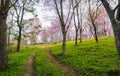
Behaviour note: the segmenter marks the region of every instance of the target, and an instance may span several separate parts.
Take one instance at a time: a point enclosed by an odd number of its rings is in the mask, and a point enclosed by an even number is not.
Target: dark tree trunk
[[[113,17],[111,13],[109,16],[111,21],[114,33],[115,41],[116,46],[118,54],[119,58],[120,56],[120,23],[115,20],[114,17],[114,15]]]
[[[118,7],[117,12],[116,18],[119,22],[120,20],[120,7]],[[120,3],[120,0],[118,0],[118,3]]]
[[[119,23],[118,27],[115,27],[113,28],[114,32],[115,40],[118,53],[118,54],[120,58],[120,26],[119,28],[120,24]]]
[[[80,29],[80,41],[82,44],[82,29]]]
[[[95,40],[98,44],[98,38],[96,25],[92,22],[94,29],[94,34]]]
[[[63,34],[62,47],[62,55],[65,55],[66,53],[66,34]]]
[[[107,1],[105,0],[101,0],[101,1],[103,4],[110,18],[110,19],[113,29],[115,40],[117,51],[120,59],[120,23],[117,21],[116,20],[114,16],[114,12],[110,7]],[[120,20],[120,12],[118,12],[117,15],[118,18],[117,19],[119,18]],[[118,1],[119,1],[120,0],[118,0]]]
[[[0,69],[1,71],[5,70],[7,68],[7,63],[8,63],[8,56],[7,56],[7,25],[6,25],[6,17],[7,15],[3,15],[4,13],[3,14],[0,13]],[[0,11],[1,12],[1,11]]]
[[[111,21],[114,33],[115,41],[116,46],[119,58],[120,56],[120,23],[116,21],[113,15],[111,14],[113,13],[109,14],[110,19]]]
[[[10,37],[11,31],[9,27],[8,32],[8,40],[7,41],[8,43],[7,44],[9,48],[10,41]]]
[[[17,46],[17,52],[21,51],[20,50],[21,38],[21,34],[22,28],[19,28],[19,33]]]
[[[119,24],[120,20],[120,7],[118,7],[117,14],[116,18],[119,22],[116,21],[115,23],[115,19],[110,21],[112,21],[112,22],[114,33],[116,45],[119,57],[120,59],[120,22]],[[119,5],[120,4],[120,0],[118,0]],[[112,17],[112,16],[111,15],[111,17]]]
[[[78,40],[78,29],[76,29],[76,33],[75,40],[75,46],[77,46]]]
[[[98,44],[98,37],[96,29],[96,27],[94,28],[95,38],[95,39]]]

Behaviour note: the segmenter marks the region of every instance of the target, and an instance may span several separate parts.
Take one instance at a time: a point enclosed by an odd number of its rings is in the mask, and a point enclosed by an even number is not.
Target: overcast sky
[[[43,3],[41,2],[40,1],[39,5],[35,6],[36,10],[35,13],[37,13],[38,17],[39,18],[42,25],[43,26],[48,26],[52,24],[50,24],[52,20],[53,19],[57,16],[56,15],[55,10],[51,9],[52,10],[48,9],[45,9],[48,7],[43,6]],[[114,5],[118,3],[117,2],[116,0],[109,0],[110,2],[111,7],[113,8],[117,5]],[[35,17],[32,15],[33,14],[27,13],[24,18],[27,19]],[[87,10],[87,6],[85,4],[84,11],[86,7]]]
[[[39,18],[42,25],[43,26],[49,26],[51,22],[51,20],[55,18],[56,15],[54,14],[56,14],[55,11],[47,9],[45,9],[47,8],[43,6],[43,3],[38,4],[40,5],[34,6],[36,9],[35,13],[38,15],[38,19]],[[31,13],[27,13],[26,15],[25,13],[24,19],[34,18],[34,17]]]

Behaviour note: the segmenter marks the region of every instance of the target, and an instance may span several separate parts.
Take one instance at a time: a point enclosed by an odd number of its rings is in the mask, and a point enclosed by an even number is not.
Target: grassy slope
[[[55,75],[60,76],[64,76],[64,74],[60,69],[59,71],[58,67],[54,66],[54,65],[51,61],[46,55],[45,53],[47,52],[45,52],[49,46],[50,47],[54,46],[49,44],[39,45],[23,46],[22,44],[21,49],[22,50],[18,53],[15,52],[16,49],[14,48],[16,47],[15,44],[16,43],[12,43],[10,48],[9,49],[9,55],[8,53],[9,61],[9,65],[7,70],[3,72],[0,72],[0,76],[22,76],[24,72],[24,70],[25,64],[27,60],[32,53],[41,49],[41,51],[37,54],[36,59],[36,70],[37,76],[57,76]]]
[[[120,61],[118,58],[114,43],[114,39],[112,37],[108,37],[106,38],[101,38],[99,42],[99,46],[97,45],[93,39],[89,40],[84,40],[82,44],[81,45],[80,42],[78,46],[74,46],[74,42],[73,41],[67,42],[67,49],[66,56],[63,56],[63,57],[59,55],[61,52],[61,44],[54,44],[55,47],[51,50],[53,50],[53,54],[70,67],[74,69],[83,74],[85,74],[89,76],[105,76],[109,73],[107,72],[113,72],[120,71]],[[36,66],[37,76],[65,76],[64,73],[57,68],[46,55],[45,52],[46,51],[48,47],[53,47],[53,44],[45,44],[43,45],[37,45],[26,47],[23,48],[23,45],[20,53],[10,52],[9,55],[9,65],[8,69],[4,72],[0,72],[0,76],[20,76],[22,75],[24,71],[24,67],[25,63],[30,55],[36,50],[41,49],[41,52],[38,53],[36,59]]]
[[[73,41],[67,42],[67,49],[66,56],[62,56],[58,55],[61,53],[61,46],[62,45],[58,44],[51,50],[53,50],[53,54],[55,54],[55,56],[59,58],[62,62],[66,64],[70,67],[78,71],[79,72],[81,72],[81,74],[85,74],[89,76],[107,76],[107,75],[110,71],[112,73],[119,71],[120,71],[120,59],[119,61],[118,57],[114,43],[114,39],[112,37],[109,37],[105,38],[100,38],[99,45],[95,43],[96,42],[92,39],[90,40],[86,40],[81,44],[80,42],[78,46],[74,46],[74,42]]]
[[[39,49],[36,47],[23,47],[25,48],[22,47],[21,51],[18,53],[14,52],[10,52],[8,58],[9,56],[9,61],[8,65],[9,65],[7,70],[3,72],[0,72],[0,76],[21,76],[22,75],[24,71],[24,67],[27,60],[30,55],[37,50]]]

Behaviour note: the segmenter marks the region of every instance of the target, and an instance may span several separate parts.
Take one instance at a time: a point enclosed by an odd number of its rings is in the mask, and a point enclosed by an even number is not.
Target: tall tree
[[[92,32],[94,39],[95,37],[95,39],[98,44],[98,34],[97,29],[98,29],[95,23],[96,18],[97,18],[100,13],[99,11],[99,7],[102,5],[98,3],[100,2],[98,1],[95,2],[91,0],[88,0],[88,4],[89,8],[88,7],[89,17],[92,24],[93,25],[89,27],[93,27],[93,32],[91,29],[91,34]],[[91,3],[93,2],[97,4],[95,5],[97,6],[93,7],[93,10],[91,6],[92,4]]]
[[[24,27],[23,19],[25,14],[25,12],[29,12],[33,13],[35,9],[33,8],[34,2],[39,1],[37,0],[33,0],[35,1],[29,0],[19,0],[14,6],[14,8],[16,13],[16,17],[17,25],[19,29],[18,31],[18,35],[17,42],[18,40],[17,47],[16,51],[19,52],[20,50],[21,38],[22,34],[22,30]]]
[[[79,9],[78,20],[80,20],[80,22],[78,22],[80,27],[79,30],[79,36],[81,37],[79,37],[81,44],[82,42],[82,34],[84,30],[83,25],[83,20],[85,15],[83,13],[82,7],[83,8],[82,6],[85,5],[81,3],[83,2],[81,1]]]
[[[110,6],[107,0],[101,0],[101,1],[104,7],[104,6],[108,14],[113,28],[114,36],[115,36],[116,49],[117,48],[117,51],[120,58],[120,22],[119,22],[120,20],[119,19],[120,19],[120,0],[118,0],[118,5],[113,10]],[[115,18],[115,15],[117,13],[116,17],[117,16],[117,18]],[[116,11],[116,10],[118,10]],[[115,13],[115,12],[117,12]]]
[[[77,47],[78,40],[77,42],[78,38],[78,33],[80,26],[80,21],[79,12],[79,8],[77,6],[75,10],[73,10],[74,12],[74,20],[75,32],[75,44]],[[77,5],[78,0],[73,1],[73,0],[72,1],[72,6],[73,8],[76,3]],[[76,17],[76,15],[77,15],[77,16]]]
[[[79,5],[74,9],[74,26],[75,26],[75,33],[76,33],[76,36],[75,36],[75,45],[77,45],[77,42],[79,42],[77,41],[78,40],[78,31],[80,35],[80,42],[82,42],[82,32],[83,32],[82,23],[83,20],[82,20],[83,19],[83,14],[82,14],[82,1],[81,0],[74,0],[74,1],[72,0],[73,2],[72,2],[72,6],[74,8],[74,5],[78,4],[79,3]],[[79,2],[80,2],[80,3]]]
[[[19,0],[0,0],[0,70],[2,70],[2,71],[6,69],[8,61],[7,50],[7,27],[6,23],[7,15],[9,11],[9,9]]]
[[[18,32],[19,33],[18,35],[17,42],[18,40],[17,44],[17,48],[16,50],[18,53],[20,49],[21,35],[21,34],[23,26],[22,24],[25,10],[26,5],[25,7],[26,3],[27,2],[20,0],[15,4],[17,5],[14,5],[14,7],[17,17],[16,16],[17,20],[17,25],[19,29]]]
[[[63,5],[65,5],[62,3],[65,3],[65,0],[59,0],[61,1],[54,0],[55,6],[55,8],[59,17],[61,29],[63,37],[62,44],[62,55],[65,55],[66,53],[66,34],[70,26],[73,15],[73,10],[71,13],[71,0],[67,0],[68,5],[68,9],[67,7],[68,11],[67,15],[68,13],[67,18],[65,21],[64,12],[63,7],[64,9]],[[60,4],[57,3],[58,1],[59,3]]]

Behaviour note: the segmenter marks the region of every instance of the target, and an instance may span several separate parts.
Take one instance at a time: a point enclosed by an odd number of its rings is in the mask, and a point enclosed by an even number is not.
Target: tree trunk
[[[118,7],[117,12],[116,18],[119,22],[120,20],[120,7]],[[118,0],[118,5],[120,2],[120,0]]]
[[[6,69],[7,67],[8,60],[7,51],[7,31],[6,18],[6,14],[4,17],[4,15],[0,13],[0,70],[2,71]]]
[[[17,46],[17,52],[21,51],[20,50],[21,38],[21,34],[22,28],[19,28],[19,33]]]
[[[115,40],[118,53],[118,54],[120,58],[120,27],[116,27],[115,29],[114,27],[115,33],[114,32],[115,35]]]
[[[94,23],[92,23],[94,28],[94,36],[97,43],[98,43],[98,40],[97,29]]]
[[[82,44],[82,29],[80,29],[80,41]]]
[[[76,29],[76,33],[75,40],[75,46],[77,46],[77,42],[78,36],[78,29]]]
[[[120,59],[120,22],[119,24],[120,20],[120,7],[118,7],[117,13],[117,17],[115,18],[119,21],[118,23],[115,19],[110,21],[112,21],[113,28],[115,39],[117,49],[119,57]],[[120,0],[118,0],[118,3],[120,3]],[[111,15],[111,17],[112,17],[112,16]],[[115,21],[116,21],[116,22],[115,23]]]
[[[63,34],[62,47],[62,55],[65,55],[66,53],[66,34]]]
[[[101,1],[105,8],[108,14],[113,28],[115,40],[117,50],[119,58],[120,58],[120,23],[118,22],[120,18],[120,12],[118,11],[117,13],[117,17],[116,17],[118,21],[117,22],[114,16],[114,12],[110,7],[108,2],[104,0],[101,0]],[[118,0],[118,3],[120,3],[120,0]],[[119,10],[118,8],[119,11],[120,7],[119,6]]]
[[[8,32],[8,40],[7,41],[8,43],[7,44],[9,48],[10,41],[10,37],[11,31],[9,27]]]
[[[110,19],[111,21],[114,33],[115,41],[116,46],[119,58],[120,58],[120,23],[116,21],[114,21],[116,20],[112,18]]]

